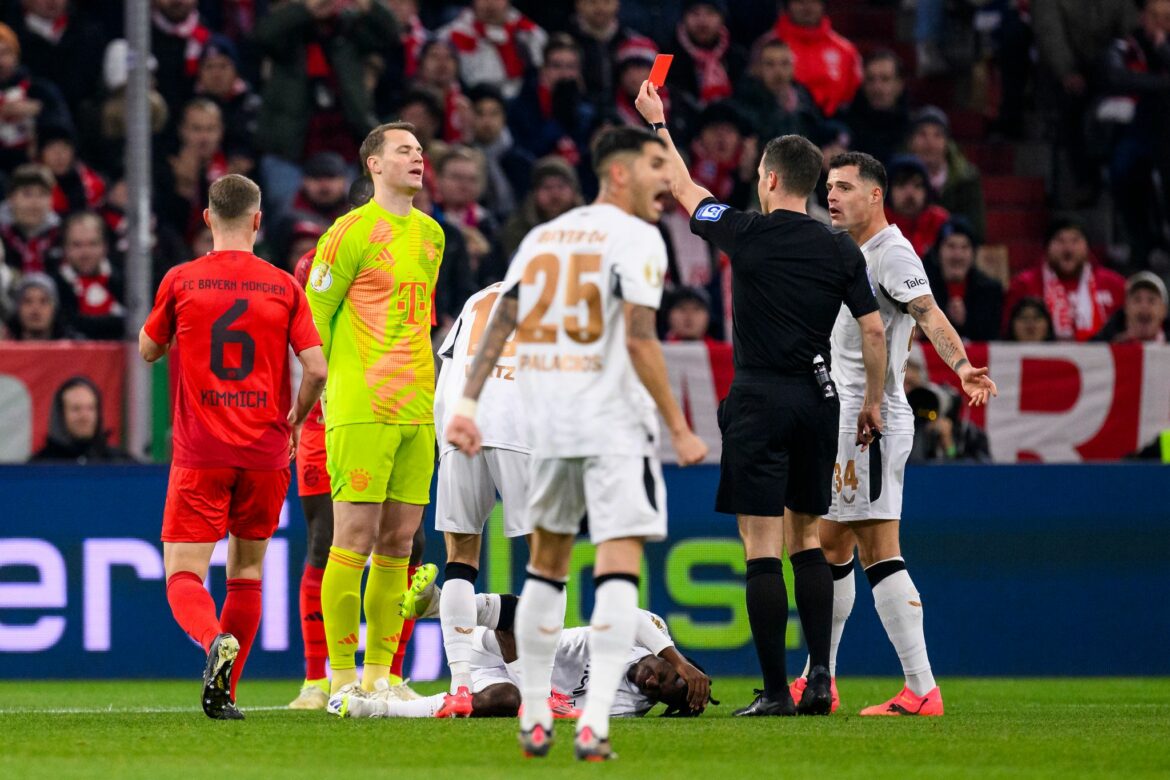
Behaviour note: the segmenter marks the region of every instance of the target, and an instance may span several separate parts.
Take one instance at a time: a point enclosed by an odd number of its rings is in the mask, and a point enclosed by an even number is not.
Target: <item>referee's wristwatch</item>
[[[656,123],[652,122],[649,123],[651,131],[656,134],[658,130],[664,130],[668,129],[665,122],[658,122]]]

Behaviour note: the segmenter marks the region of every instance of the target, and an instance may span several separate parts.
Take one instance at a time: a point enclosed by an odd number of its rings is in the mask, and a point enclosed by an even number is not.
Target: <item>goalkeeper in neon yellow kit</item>
[[[433,421],[434,368],[430,340],[433,294],[444,249],[444,235],[437,222],[411,206],[413,197],[422,186],[423,154],[411,124],[396,122],[377,127],[363,142],[360,154],[364,169],[374,182],[374,198],[338,219],[320,240],[306,291],[331,372],[324,399],[327,460],[334,504],[334,536],[322,583],[321,599],[334,691],[358,688],[355,659],[363,605],[368,628],[361,689],[374,692],[401,680],[390,680],[390,667],[404,625],[397,606],[408,585],[407,568],[413,537],[420,524],[433,473],[435,436]],[[363,571],[372,552],[372,562],[363,600],[361,586]]]

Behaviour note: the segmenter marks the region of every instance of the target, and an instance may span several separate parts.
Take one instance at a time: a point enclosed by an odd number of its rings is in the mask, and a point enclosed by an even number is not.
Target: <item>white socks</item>
[[[620,680],[627,666],[637,626],[637,585],[626,579],[604,579],[596,590],[589,640],[590,658],[590,674],[588,682],[586,703],[577,727],[578,732],[590,727],[597,738],[608,738],[609,716]]]
[[[551,687],[552,668],[559,640],[563,629],[566,603],[563,583],[553,583],[530,572],[518,602],[515,623],[515,636],[518,656],[517,665],[521,682],[520,688],[522,700],[521,729],[528,730],[539,724],[551,730],[553,718],[548,703]]]
[[[856,584],[855,575],[853,568],[855,559],[851,558],[846,564],[831,564],[834,578],[833,591],[833,608],[829,671],[831,677],[836,677],[837,656],[842,637],[845,624],[851,613],[856,597]],[[809,662],[806,658],[806,663],[802,676],[806,678],[809,672]],[[839,571],[844,571],[843,567],[848,567],[848,574],[838,579]]]
[[[411,701],[389,700],[368,700],[351,704],[351,717],[400,718],[433,718],[443,705],[445,696],[441,693],[431,696]]]
[[[856,580],[853,568],[853,558],[848,563],[850,570],[848,575],[840,579],[836,579],[836,571],[834,571],[833,602],[833,613],[830,652],[830,664],[829,668],[831,677],[836,677],[837,656],[842,637],[845,624],[851,613],[856,597]]]
[[[913,693],[920,696],[926,694],[936,686],[928,658],[923,629],[923,610],[920,596],[904,567],[885,576],[872,587],[876,609],[889,638],[901,661],[907,685]]]
[[[471,687],[470,662],[472,651],[472,634],[477,624],[476,596],[473,583],[465,579],[449,579],[444,583],[440,606],[440,616],[444,645],[451,673],[450,693],[454,693],[461,687]]]
[[[475,621],[477,625],[492,629],[497,628],[500,615],[501,601],[499,594],[482,593],[475,595]],[[447,593],[444,589],[444,599]]]

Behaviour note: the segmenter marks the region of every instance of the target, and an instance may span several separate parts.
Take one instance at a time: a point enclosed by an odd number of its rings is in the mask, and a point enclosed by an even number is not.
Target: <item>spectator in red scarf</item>
[[[105,44],[100,28],[79,14],[70,13],[68,0],[22,0],[19,15],[13,19],[13,28],[19,38],[23,62],[31,72],[54,83],[61,92],[71,113],[76,115],[82,103],[96,92],[101,74],[93,65],[100,62]]]
[[[90,209],[99,209],[105,204],[106,184],[102,176],[77,157],[76,140],[70,128],[47,128],[39,134],[40,161],[54,176],[56,184],[52,194],[52,208],[63,217],[74,212]]]
[[[552,36],[543,53],[543,62],[535,79],[527,81],[522,92],[509,106],[509,123],[516,141],[536,158],[555,153],[582,172],[587,166],[589,139],[595,124],[595,108],[585,95],[580,48],[568,34],[559,33]]]
[[[788,134],[811,136],[822,119],[820,111],[808,90],[802,85],[794,81],[795,57],[790,47],[783,41],[774,38],[765,40],[757,50],[749,70],[750,74],[737,82],[735,100],[753,120],[756,131],[760,137],[769,139]]]
[[[440,30],[440,36],[451,43],[459,53],[461,68],[469,87],[483,83],[496,85],[509,100],[519,95],[526,73],[542,64],[547,35],[544,30],[511,6],[510,0],[472,0],[471,7],[463,10],[453,21]]]
[[[177,151],[158,166],[157,193],[159,219],[179,232],[188,243],[203,222],[202,213],[206,203],[207,190],[213,181],[231,171],[222,145],[224,134],[223,120],[219,107],[208,98],[194,98],[184,108],[178,130],[179,144]]]
[[[597,105],[609,105],[617,91],[622,47],[634,40],[646,40],[643,35],[619,23],[620,0],[576,0],[574,13],[569,22],[568,31],[581,47],[583,60],[583,73],[586,90]]]
[[[225,36],[214,35],[202,52],[195,89],[197,95],[211,99],[220,109],[225,128],[223,146],[234,172],[249,175],[254,167],[256,158],[254,139],[260,107],[260,97],[240,75],[240,58],[235,44]]]
[[[886,207],[887,220],[898,228],[912,245],[920,258],[925,256],[937,242],[941,228],[952,217],[946,209],[932,202],[933,194],[925,166],[913,155],[899,155],[890,161],[887,170],[889,185]]]
[[[1115,343],[1138,342],[1166,344],[1170,339],[1170,319],[1167,315],[1170,298],[1164,281],[1151,271],[1141,271],[1128,278],[1126,285],[1126,295],[1124,307],[1114,314],[1099,333],[1093,337],[1093,341]]]
[[[667,81],[676,98],[696,110],[732,96],[735,84],[747,66],[747,54],[743,47],[732,41],[726,24],[727,4],[724,0],[688,0],[684,3],[682,18],[675,30],[673,38],[662,47],[675,55]]]
[[[829,19],[825,14],[825,0],[784,0],[784,8],[770,34],[788,43],[795,56],[795,79],[808,88],[824,115],[830,118],[852,101],[862,81],[862,58],[855,46],[833,30]]]
[[[55,85],[33,75],[21,62],[21,48],[15,32],[6,25],[0,24],[0,171],[8,172],[19,165],[29,162],[32,145],[36,130],[50,126],[72,127],[72,120],[63,98]]]
[[[5,262],[22,273],[53,271],[61,221],[52,208],[52,194],[55,184],[52,174],[44,166],[33,164],[19,166],[13,173],[9,183],[8,197],[0,207],[0,235],[5,247]]]
[[[159,65],[156,73],[157,89],[171,107],[185,104],[193,95],[201,56],[213,33],[199,15],[197,0],[153,0],[152,29],[152,53]]]
[[[443,109],[442,139],[449,143],[457,143],[469,139],[472,120],[470,102],[463,93],[460,85],[459,62],[456,52],[449,43],[440,39],[432,39],[422,47],[414,88],[428,92],[439,102]]]
[[[122,304],[123,284],[121,274],[109,259],[103,219],[94,212],[84,211],[69,216],[62,228],[62,262],[55,276],[61,299],[62,313],[81,334],[90,339],[101,340],[118,340],[124,336],[125,310]]]
[[[1038,267],[1021,272],[1014,277],[1009,288],[1005,308],[1011,312],[1019,299],[1030,296],[1042,299],[1052,317],[1054,335],[1057,340],[1072,341],[1087,341],[1102,328],[1113,314],[1123,306],[1125,295],[1125,281],[1122,276],[1093,262],[1084,228],[1074,220],[1056,220],[1047,232],[1044,262]]]
[[[709,191],[717,200],[737,208],[745,208],[750,198],[755,181],[758,158],[757,144],[744,116],[730,101],[720,101],[709,106],[701,112],[695,123],[696,131],[691,147],[690,173],[693,180]]]

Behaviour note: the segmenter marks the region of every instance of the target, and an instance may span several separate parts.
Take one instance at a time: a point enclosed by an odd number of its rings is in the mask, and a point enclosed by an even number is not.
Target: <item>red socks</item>
[[[321,604],[321,586],[324,569],[305,564],[300,586],[300,612],[306,671],[306,679],[313,680],[321,679],[326,677],[325,665],[328,653]]]
[[[391,674],[401,678],[404,677],[403,673],[404,661],[407,648],[412,635],[415,623],[415,620],[406,620],[404,622],[398,646],[392,661],[391,670]],[[417,565],[410,565],[408,568],[408,586],[418,567]]]
[[[233,666],[231,680],[231,697],[234,702],[236,698],[236,687],[256,635],[262,612],[262,599],[261,580],[236,578],[227,580],[227,592],[220,618],[220,622],[223,632],[230,633],[239,641],[240,650]]]
[[[175,619],[179,626],[202,646],[206,653],[217,635],[224,632],[216,615],[215,603],[203,585],[202,581],[194,572],[180,571],[172,575],[167,581],[166,587],[167,599]]]

